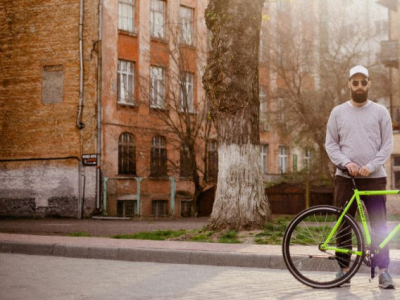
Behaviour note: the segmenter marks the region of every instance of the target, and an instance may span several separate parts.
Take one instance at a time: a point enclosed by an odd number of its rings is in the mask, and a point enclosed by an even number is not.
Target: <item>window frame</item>
[[[136,26],[135,25],[136,4],[136,0],[119,0],[118,7],[118,30],[119,30],[133,34],[135,33]],[[125,12],[124,8],[127,10],[131,9],[131,11]],[[124,15],[124,11],[125,13],[126,15]],[[128,15],[131,14],[131,16]],[[130,20],[130,25],[129,23]]]
[[[261,160],[262,170],[262,174],[268,174],[268,160],[269,144],[261,144]]]
[[[179,110],[182,112],[190,113],[194,113],[194,88],[195,74],[191,72],[182,72],[180,80],[180,93]]]
[[[166,14],[167,2],[163,0],[151,0],[150,7],[150,34],[151,38],[165,40],[165,36],[166,32],[165,28],[166,20]],[[161,22],[157,23],[158,18],[161,18]]]
[[[151,66],[150,69],[150,107],[155,108],[161,109],[165,109],[166,107],[166,79],[165,68],[157,66]],[[161,78],[157,77],[161,75]],[[154,74],[156,73],[157,70],[158,74]]]
[[[168,215],[168,200],[152,200],[152,204],[151,206],[152,212],[152,216],[155,217],[167,217]],[[161,210],[161,214],[160,212]]]
[[[167,176],[167,156],[166,141],[165,137],[160,135],[157,135],[152,138],[151,155],[151,165],[150,176],[153,177],[163,177]]]
[[[133,61],[118,59],[117,83],[117,102],[118,104],[135,106],[135,62]],[[124,86],[126,84],[129,86],[126,90]],[[126,64],[125,70],[121,68]],[[126,77],[126,83],[124,82]],[[122,97],[123,93],[125,95]]]
[[[194,18],[195,12],[193,8],[181,5],[179,9],[179,43],[190,46],[194,46]],[[186,12],[191,12],[187,14],[189,15],[185,15]]]
[[[129,132],[124,132],[120,134],[118,141],[118,174],[123,175],[136,175],[136,146],[135,139],[133,134]]]
[[[288,173],[289,163],[289,150],[287,146],[279,146],[278,159],[279,172],[282,174],[284,174]]]
[[[307,147],[304,151],[304,167],[306,170],[310,170],[311,166],[312,158],[312,149],[308,148]]]

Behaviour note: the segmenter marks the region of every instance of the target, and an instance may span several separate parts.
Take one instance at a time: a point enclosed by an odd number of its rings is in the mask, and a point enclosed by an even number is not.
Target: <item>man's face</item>
[[[371,83],[368,79],[368,78],[361,74],[355,74],[354,76],[350,78],[348,85],[350,89],[351,93],[351,97],[353,101],[359,103],[363,103],[367,101],[368,97],[368,91],[371,84]]]

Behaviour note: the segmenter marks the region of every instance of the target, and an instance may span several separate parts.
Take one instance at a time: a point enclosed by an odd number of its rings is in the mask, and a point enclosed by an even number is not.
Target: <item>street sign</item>
[[[85,166],[97,166],[97,155],[95,154],[84,154],[83,156],[82,154],[82,159],[84,167]]]

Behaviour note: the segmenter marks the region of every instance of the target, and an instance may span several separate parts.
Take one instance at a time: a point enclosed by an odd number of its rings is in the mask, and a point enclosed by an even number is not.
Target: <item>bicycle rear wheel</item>
[[[362,263],[364,255],[358,255],[354,254],[355,251],[364,253],[364,242],[362,234],[355,220],[350,215],[345,215],[337,231],[327,245],[329,247],[334,247],[353,250],[346,257],[332,250],[320,250],[320,246],[324,243],[331,232],[341,213],[337,208],[329,206],[317,206],[306,210],[297,215],[289,225],[285,233],[282,245],[283,257],[287,267],[293,276],[298,280],[304,284],[314,288],[331,288],[339,286],[348,281],[358,270]],[[343,268],[348,268],[347,272],[344,276],[337,278],[336,275]]]

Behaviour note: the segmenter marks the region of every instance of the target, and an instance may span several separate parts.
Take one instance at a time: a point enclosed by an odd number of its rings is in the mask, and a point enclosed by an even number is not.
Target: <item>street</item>
[[[13,254],[2,254],[0,256],[0,300],[17,299],[168,299],[331,299],[395,299],[399,297],[399,290],[382,290],[377,287],[377,278],[370,284],[366,275],[359,275],[352,279],[351,287],[345,287],[326,290],[318,290],[309,288],[299,283],[285,270],[227,267],[196,265],[127,262],[121,261],[70,258]]]

